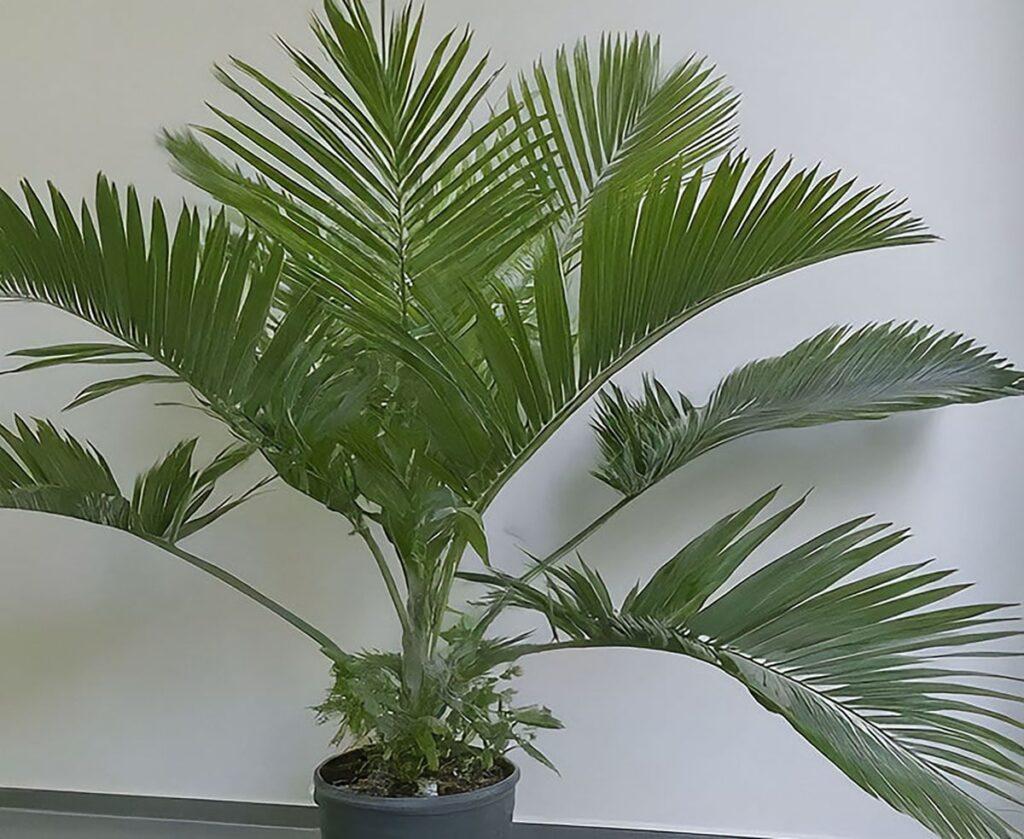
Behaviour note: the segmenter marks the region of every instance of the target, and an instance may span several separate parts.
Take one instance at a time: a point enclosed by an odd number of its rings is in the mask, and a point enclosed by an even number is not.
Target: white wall
[[[743,93],[743,139],[756,155],[775,147],[807,164],[819,160],[904,191],[946,241],[936,246],[860,256],[806,271],[724,304],[660,346],[621,378],[628,384],[653,367],[668,383],[700,396],[738,362],[782,350],[830,323],[913,317],[966,331],[1024,363],[1019,207],[1024,171],[1021,165],[1024,5],[1017,0],[864,0],[858,3],[716,0],[428,0],[433,30],[470,20],[497,60],[516,66],[576,35],[642,27],[662,34],[668,57],[709,53]],[[305,801],[310,767],[326,750],[327,731],[316,729],[307,710],[327,683],[324,663],[302,637],[197,572],[118,534],[29,514],[3,513],[0,560],[0,785],[287,802]],[[763,713],[729,680],[686,660],[608,651],[543,658],[529,663],[522,691],[553,706],[569,726],[544,741],[563,776],[527,764],[518,814],[523,820],[659,826],[767,836],[920,837],[924,832],[861,794],[779,721]],[[1023,403],[1005,402],[889,421],[774,434],[734,445],[688,467],[586,548],[587,556],[624,587],[706,523],[780,481],[794,495],[816,485],[811,503],[778,547],[853,514],[874,510],[918,532],[900,558],[938,556],[980,581],[978,596],[1018,599],[1024,591],[1023,537],[1017,519],[1024,481]],[[219,97],[207,67],[231,52],[270,69],[285,69],[269,35],[303,39],[307,0],[4,0],[0,5],[0,186],[52,178],[71,194],[85,193],[97,169],[168,199],[192,193],[170,174],[152,138],[159,127],[203,119],[203,98]],[[357,647],[395,642],[380,585],[343,523],[284,489],[261,499],[194,541],[194,550],[217,559]],[[505,492],[489,517],[501,562],[515,564],[517,540],[537,551],[553,546],[607,502],[607,493],[587,477],[594,453],[582,415]],[[186,434],[208,433],[212,449],[223,434],[197,413],[151,408],[152,393],[129,392],[59,418],[95,443],[128,475]],[[53,416],[89,375],[62,371],[0,379],[0,413]],[[0,351],[88,335],[85,327],[41,307],[0,307]]]

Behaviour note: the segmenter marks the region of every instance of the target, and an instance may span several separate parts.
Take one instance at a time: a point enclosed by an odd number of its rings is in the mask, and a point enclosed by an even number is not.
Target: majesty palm
[[[123,490],[100,453],[44,421],[0,427],[0,506],[64,515],[127,531],[215,576],[280,616],[316,642],[335,667],[335,683],[320,711],[339,720],[341,737],[364,748],[389,789],[424,788],[450,763],[480,774],[514,744],[543,759],[533,743],[534,729],[558,725],[547,709],[515,707],[506,681],[523,655],[578,647],[633,646],[693,656],[739,680],[760,704],[783,717],[855,783],[948,839],[1018,835],[972,796],[979,790],[1010,799],[1023,784],[1021,722],[998,707],[1021,701],[1003,677],[968,664],[1009,655],[997,642],[1018,637],[998,604],[963,605],[960,586],[924,563],[868,565],[907,536],[861,517],[839,524],[735,581],[742,564],[805,503],[775,504],[777,489],[715,523],[622,597],[612,594],[595,569],[564,559],[625,505],[702,453],[749,434],[999,398],[1023,392],[1023,374],[962,336],[908,323],[831,328],[777,357],[755,361],[729,374],[701,405],[651,379],[635,397],[610,384],[614,375],[656,342],[719,301],[797,269],[858,251],[930,242],[924,226],[888,194],[832,173],[749,157],[734,148],[737,97],[702,59],[663,70],[657,41],[646,36],[614,37],[560,52],[493,96],[498,76],[471,55],[470,33],[451,32],[430,49],[421,44],[421,15],[409,8],[373,21],[359,0],[328,0],[312,28],[321,48],[315,56],[286,46],[303,84],[286,88],[238,59],[217,76],[246,105],[246,118],[215,109],[218,126],[164,135],[180,171],[233,213],[184,209],[171,221],[158,201],[144,212],[136,193],[99,180],[94,203],[76,214],[53,186],[47,204],[26,184],[21,201],[0,194],[0,292],[9,297],[49,303],[100,327],[107,340],[21,349],[22,371],[66,364],[141,365],[137,371],[93,382],[70,403],[75,406],[136,385],[184,381],[203,410],[225,423],[239,441],[208,463],[196,463],[195,440],[183,442]],[[402,631],[401,651],[353,653],[281,605],[181,545],[252,494],[223,499],[217,480],[258,453],[270,473],[348,519],[378,566]],[[517,576],[491,568],[482,517],[504,485],[566,420],[594,398],[601,459],[594,474],[621,494],[620,502]],[[551,630],[551,640],[493,637],[492,622],[506,607],[537,611]],[[451,602],[457,577],[483,586],[470,606]]]

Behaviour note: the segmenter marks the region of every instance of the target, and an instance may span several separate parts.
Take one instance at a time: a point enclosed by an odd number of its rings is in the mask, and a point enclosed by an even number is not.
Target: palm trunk
[[[431,627],[430,614],[424,599],[424,588],[418,579],[410,575],[408,580],[409,592],[406,608],[408,623],[403,629],[402,643],[403,659],[402,680],[411,699],[417,698],[422,688],[424,672],[430,649]]]

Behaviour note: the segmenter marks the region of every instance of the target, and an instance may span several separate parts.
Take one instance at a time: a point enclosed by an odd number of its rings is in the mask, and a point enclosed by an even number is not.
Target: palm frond
[[[698,456],[729,441],[758,432],[844,421],[881,419],[900,412],[997,399],[1024,393],[1024,375],[1003,359],[958,333],[947,333],[913,323],[869,325],[861,328],[831,327],[779,356],[755,361],[732,372],[717,386],[706,404],[696,408],[684,394],[674,397],[655,379],[646,379],[642,396],[633,399],[614,386],[602,393],[594,423],[603,460],[594,474],[628,498],[635,496]]]
[[[326,656],[338,662],[346,656],[332,639],[294,613],[224,569],[183,549],[177,542],[207,526],[248,499],[268,481],[262,480],[243,494],[209,505],[217,481],[245,461],[254,451],[248,446],[229,446],[204,466],[193,466],[195,443],[193,439],[177,446],[137,478],[131,498],[125,496],[101,453],[45,421],[36,421],[34,428],[17,416],[12,429],[0,424],[0,508],[46,513],[71,518],[127,532],[171,554],[224,583],[274,613],[317,643]]]
[[[839,172],[821,177],[815,168],[790,175],[790,163],[773,170],[771,155],[751,170],[748,159],[742,156],[726,159],[706,184],[702,177],[688,177],[681,168],[663,172],[641,196],[621,191],[602,192],[592,199],[584,225],[578,301],[572,300],[568,282],[558,294],[559,278],[565,279],[556,254],[538,263],[535,293],[540,323],[537,340],[527,347],[508,339],[498,359],[496,350],[485,354],[490,379],[505,390],[502,412],[506,425],[519,413],[522,430],[509,443],[511,459],[501,463],[481,493],[484,507],[514,472],[575,411],[625,365],[688,320],[733,295],[800,268],[854,252],[930,241],[919,220],[876,188],[854,189],[854,180],[840,182]],[[514,336],[515,310],[505,305],[504,332]],[[578,311],[577,335],[566,335],[567,312]],[[574,336],[575,352],[569,357],[565,348]]]
[[[214,403],[230,403],[249,388],[261,345],[265,342],[282,266],[281,249],[267,250],[253,233],[233,231],[223,213],[204,223],[197,211],[183,208],[172,228],[160,203],[155,201],[146,219],[134,188],[122,193],[102,177],[98,178],[93,210],[83,204],[77,221],[62,193],[49,186],[50,212],[29,184],[23,184],[27,215],[12,197],[0,191],[0,295],[51,304],[93,324],[118,340],[118,344],[95,342],[19,350],[14,355],[31,359],[19,371],[62,364],[157,361],[174,374],[137,374],[92,385],[75,400],[76,405],[135,384],[183,380]]]
[[[762,706],[780,715],[860,787],[947,839],[1009,839],[1020,834],[980,803],[961,784],[1014,801],[1024,784],[1022,720],[993,708],[992,700],[1020,704],[1024,698],[1002,687],[1010,678],[995,671],[979,671],[970,660],[983,655],[988,661],[1015,653],[989,649],[989,642],[1020,638],[1022,633],[1007,627],[1004,604],[966,604],[954,599],[968,586],[948,583],[951,571],[933,570],[926,561],[866,572],[867,565],[902,542],[908,534],[864,517],[845,522],[800,545],[732,585],[727,582],[758,545],[781,528],[804,501],[758,520],[776,495],[776,490],[714,524],[661,567],[645,584],[639,584],[616,606],[600,574],[587,566],[546,569],[546,590],[496,572],[466,576],[488,584],[513,605],[541,613],[563,641],[517,649],[517,654],[569,647],[626,646],[686,654],[718,667],[744,685]]]
[[[292,484],[324,501],[329,491],[303,471],[332,456],[340,428],[363,410],[378,374],[372,360],[312,294],[282,295],[283,249],[266,247],[255,233],[232,230],[223,213],[204,223],[196,210],[183,209],[174,227],[169,226],[158,201],[145,222],[135,191],[120,192],[103,178],[98,179],[94,211],[83,204],[79,222],[74,219],[63,196],[51,185],[49,214],[29,185],[24,186],[27,215],[9,195],[0,193],[0,294],[56,306],[108,332],[118,343],[96,341],[22,349],[11,354],[26,361],[12,373],[70,364],[161,364],[167,371],[137,373],[90,383],[67,407],[75,407],[132,386],[186,382],[209,413],[226,422],[237,436],[262,449]]]
[[[242,494],[209,506],[217,481],[252,456],[251,446],[233,445],[223,450],[205,466],[194,465],[196,440],[182,442],[137,478],[131,498],[125,497],[106,460],[96,449],[57,429],[52,423],[38,420],[32,425],[16,415],[13,428],[0,425],[0,507],[52,513],[124,530],[146,538],[172,544],[207,526],[249,498],[266,480]]]
[[[488,58],[471,59],[472,33],[451,31],[427,50],[425,64],[416,65],[422,42],[422,13],[407,5],[378,27],[358,0],[325,0],[323,16],[313,20],[313,30],[323,52],[322,60],[284,45],[308,90],[297,95],[244,62],[233,59],[231,71],[218,69],[218,79],[254,113],[277,129],[273,137],[221,109],[213,109],[225,127],[199,129],[253,173],[220,161],[189,132],[166,134],[165,143],[185,176],[226,204],[235,207],[287,245],[296,257],[312,257],[318,269],[296,275],[342,305],[352,299],[407,322],[417,300],[443,320],[450,316],[453,277],[485,277],[541,229],[550,213],[544,179],[533,172],[534,148],[547,138],[515,103],[494,111],[476,128],[471,124],[497,74],[488,68]]]
[[[870,187],[855,191],[852,179],[841,183],[838,171],[822,177],[815,168],[789,175],[789,162],[773,171],[771,155],[753,168],[743,155],[723,161],[704,189],[701,177],[688,179],[678,170],[665,175],[639,199],[617,194],[602,195],[594,203],[585,228],[579,306],[581,385],[626,355],[632,355],[697,311],[731,294],[806,265],[863,250],[932,241],[919,221],[887,194]]]
[[[523,75],[509,97],[524,104],[551,139],[539,148],[548,177],[554,182],[571,238],[592,196],[601,188],[615,183],[615,188],[633,189],[644,184],[655,172],[670,164],[690,173],[722,156],[732,146],[736,133],[734,120],[739,99],[703,58],[693,57],[664,74],[659,41],[639,32],[631,36],[603,36],[595,60],[586,41],[580,41],[571,51],[562,47],[555,56],[551,74],[542,62],[536,62],[531,76]]]

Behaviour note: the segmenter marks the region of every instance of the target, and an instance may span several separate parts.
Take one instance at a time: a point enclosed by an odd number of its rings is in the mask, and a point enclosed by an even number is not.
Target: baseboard
[[[73,815],[162,820],[172,822],[192,822],[300,829],[315,829],[318,824],[317,810],[311,806],[206,800],[0,787],[0,810],[30,811]],[[729,839],[729,837],[710,837],[691,834],[655,832],[607,828],[525,824],[516,824],[515,839],[671,839]]]
[[[240,824],[262,827],[315,828],[318,824],[316,807],[311,806],[160,797],[0,787],[0,809],[14,809],[77,815],[203,822],[218,824]]]

